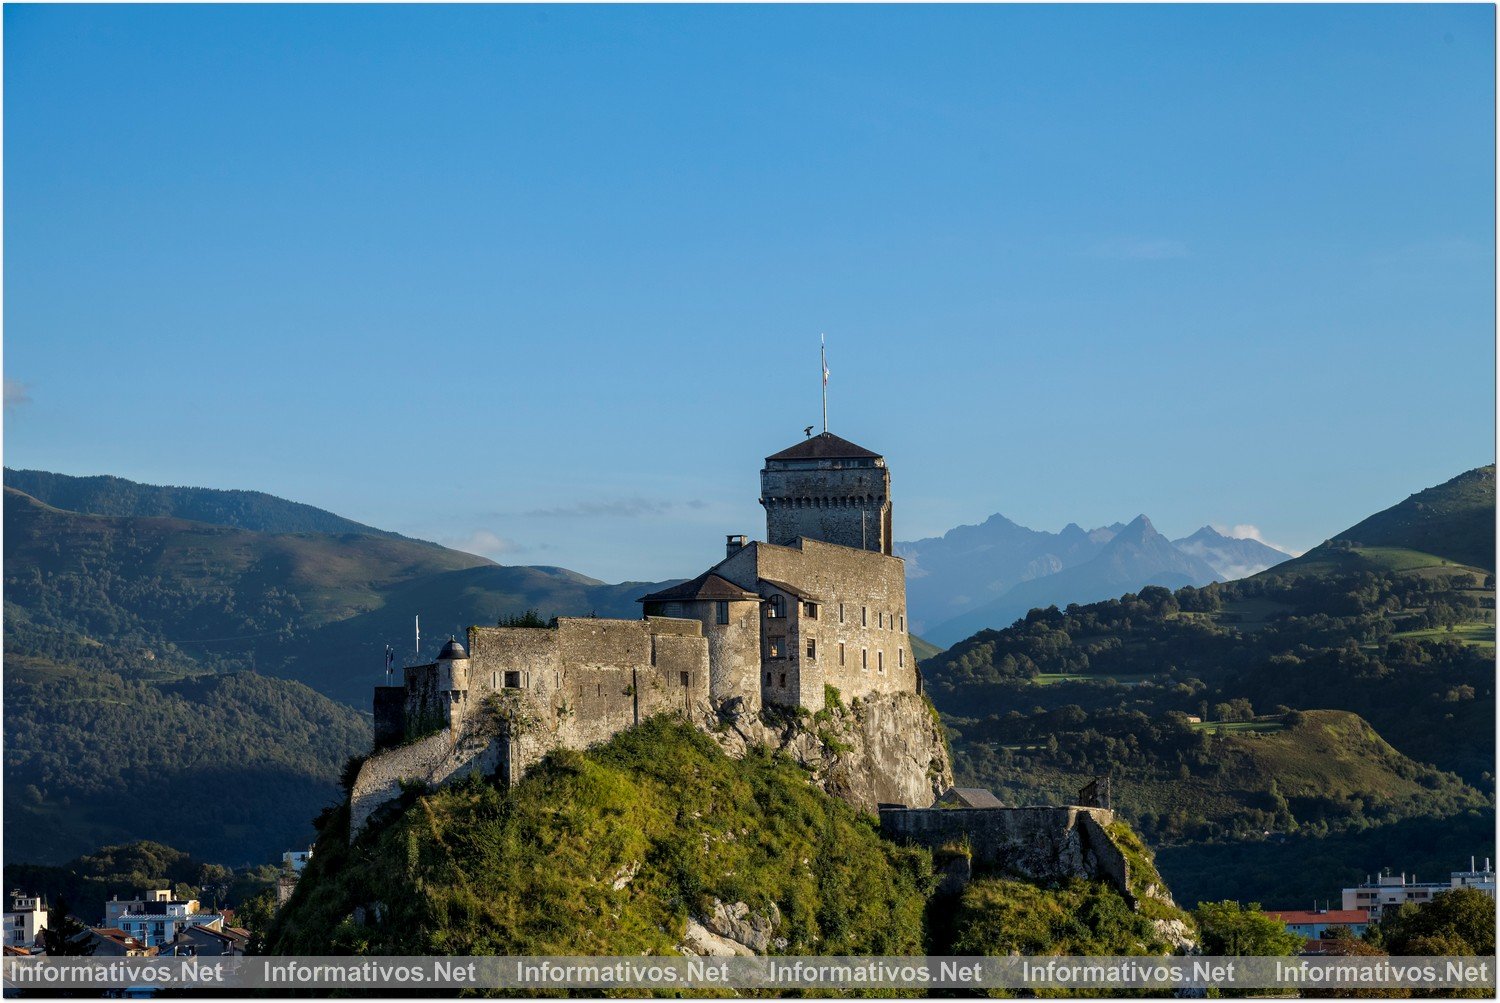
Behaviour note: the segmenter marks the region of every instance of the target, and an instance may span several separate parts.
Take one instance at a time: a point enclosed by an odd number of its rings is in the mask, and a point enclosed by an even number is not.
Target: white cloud
[[[31,402],[29,386],[20,380],[5,376],[3,383],[3,408],[8,411]]]
[[[474,554],[497,560],[525,552],[530,549],[512,540],[506,539],[488,530],[476,530],[466,535],[458,537],[446,537],[440,540],[444,546],[467,553]]]
[[[1222,535],[1235,539],[1249,539],[1295,557],[1302,553],[1266,540],[1258,526],[1251,524],[1237,524],[1231,527],[1215,524],[1213,528]]]

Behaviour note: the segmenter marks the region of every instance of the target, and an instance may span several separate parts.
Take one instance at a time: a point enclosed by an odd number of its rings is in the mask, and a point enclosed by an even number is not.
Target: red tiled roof
[[[1288,925],[1321,924],[1343,925],[1369,923],[1369,910],[1360,909],[1319,911],[1309,910],[1283,911],[1264,911],[1266,915]]]

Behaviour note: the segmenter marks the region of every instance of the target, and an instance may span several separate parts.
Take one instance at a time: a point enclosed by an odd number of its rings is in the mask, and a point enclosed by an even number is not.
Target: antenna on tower
[[[419,661],[420,656],[420,617],[418,613],[415,617],[415,651]]]
[[[822,417],[823,431],[826,435],[828,431],[827,404],[827,388],[829,376],[829,372],[826,361],[826,337],[820,333],[820,355],[822,379]]]

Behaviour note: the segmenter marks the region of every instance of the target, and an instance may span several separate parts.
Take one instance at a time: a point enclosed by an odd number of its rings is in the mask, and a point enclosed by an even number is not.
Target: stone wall
[[[563,617],[556,628],[469,628],[464,689],[451,699],[442,688],[459,682],[443,680],[444,662],[406,669],[403,737],[438,727],[437,733],[371,756],[357,777],[350,831],[358,832],[379,805],[399,796],[402,782],[436,785],[474,769],[513,783],[554,748],[584,749],[601,742],[655,714],[672,711],[700,718],[708,709],[709,664],[707,643],[697,621],[654,617],[635,621]],[[467,769],[456,761],[466,754],[476,758]],[[395,723],[388,719],[381,730],[394,735]],[[387,705],[395,698],[384,693],[380,698]]]
[[[901,559],[803,539],[799,546],[783,547],[757,543],[751,547],[757,579],[792,583],[798,590],[819,600],[816,619],[809,618],[799,602],[788,606],[788,656],[793,668],[812,678],[796,690],[802,706],[816,710],[822,708],[822,684],[834,685],[847,700],[874,693],[917,692],[917,669],[906,627],[905,565]],[[816,640],[816,657],[808,660],[806,651],[807,639]],[[725,577],[746,588],[756,588],[725,573]]]
[[[1058,807],[974,808],[882,808],[879,814],[883,835],[935,849],[967,842],[975,864],[1037,882],[1063,881],[1076,876],[1111,882],[1133,907],[1135,903],[1125,857],[1105,830],[1113,820],[1113,812],[1106,809],[1066,806]]]

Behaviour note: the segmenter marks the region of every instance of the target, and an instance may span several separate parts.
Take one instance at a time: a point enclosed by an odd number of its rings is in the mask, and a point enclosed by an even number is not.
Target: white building
[[[157,947],[175,940],[181,930],[190,925],[201,925],[211,927],[222,925],[222,915],[199,912],[199,903],[195,900],[175,900],[170,890],[157,890],[144,899],[126,900],[113,899],[106,903],[105,927],[116,928],[137,939],[148,948]]]
[[[11,908],[4,913],[4,946],[29,948],[36,944],[47,925],[47,913],[40,897],[23,895],[18,889],[11,894]]]
[[[1342,905],[1344,910],[1365,909],[1369,911],[1371,923],[1377,922],[1383,909],[1397,907],[1408,902],[1419,905],[1431,901],[1437,894],[1458,888],[1467,887],[1475,888],[1494,898],[1496,894],[1496,875],[1488,857],[1482,870],[1477,868],[1473,858],[1468,871],[1453,871],[1447,882],[1419,882],[1416,876],[1383,874],[1369,877],[1365,883],[1342,890]]]

